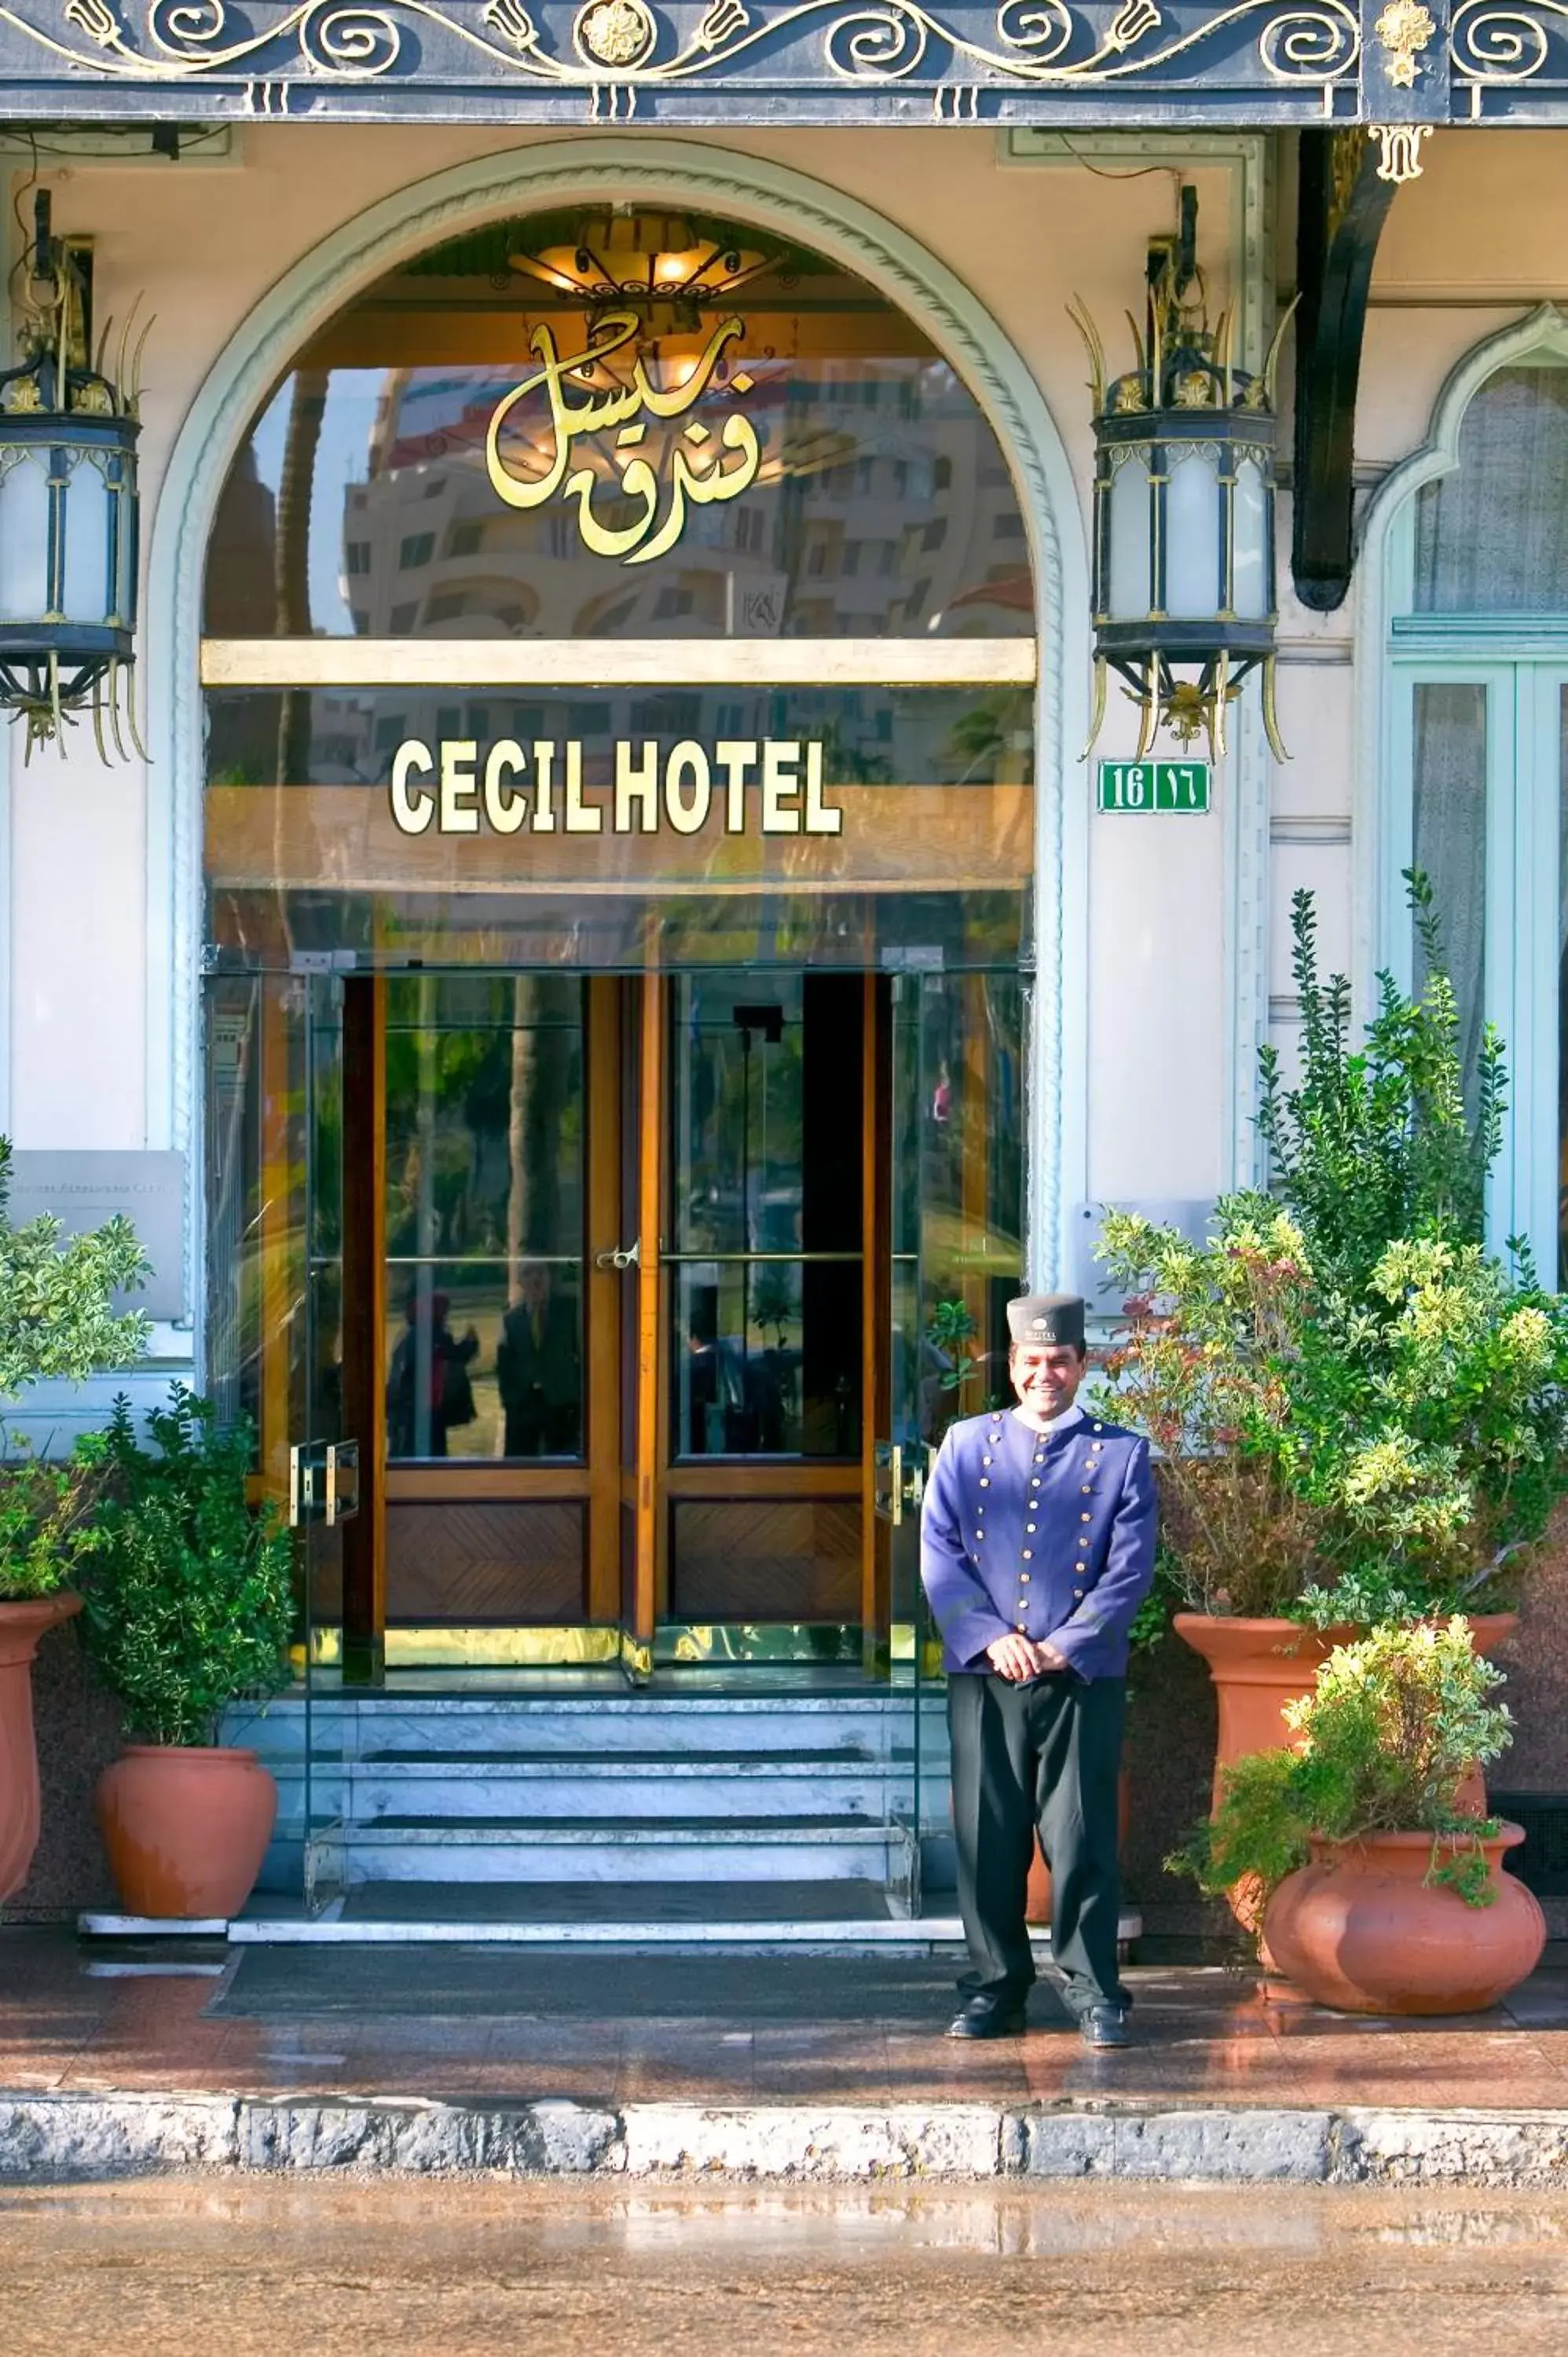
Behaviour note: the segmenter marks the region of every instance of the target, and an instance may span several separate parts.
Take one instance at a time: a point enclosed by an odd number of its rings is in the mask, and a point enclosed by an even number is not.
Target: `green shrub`
[[[176,1384],[168,1406],[147,1416],[151,1449],[138,1444],[128,1402],[119,1400],[107,1430],[81,1443],[79,1455],[102,1477],[104,1494],[87,1537],[86,1623],[89,1650],[102,1675],[120,1696],[129,1733],[166,1745],[211,1742],[218,1715],[232,1700],[272,1694],[285,1682],[293,1609],[292,1544],[273,1507],[252,1512],[246,1498],[252,1435],[244,1421],[220,1431],[211,1406]]]
[[[1471,1905],[1489,1904],[1493,1896],[1477,1835],[1484,1827],[1454,1808],[1458,1787],[1470,1770],[1497,1759],[1511,1740],[1511,1716],[1505,1706],[1487,1701],[1503,1674],[1474,1652],[1466,1620],[1456,1615],[1444,1625],[1384,1626],[1334,1652],[1319,1670],[1315,1694],[1286,1706],[1284,1717],[1304,1739],[1299,1749],[1280,1749],[1249,1755],[1222,1771],[1222,1800],[1173,1865],[1193,1873],[1206,1890],[1216,1895],[1255,1875],[1269,1890],[1307,1859],[1310,1837],[1349,1842],[1377,1831],[1428,1831],[1434,1835],[1433,1878],[1452,1884]]]
[[[99,1485],[91,1469],[77,1462],[59,1463],[24,1455],[0,1466],[0,1601],[31,1599],[53,1594],[67,1586],[90,1540],[90,1522]]]
[[[1345,974],[1319,978],[1313,896],[1300,889],[1292,900],[1293,972],[1301,1016],[1299,1083],[1286,1091],[1273,1048],[1261,1049],[1262,1098],[1258,1127],[1269,1155],[1272,1190],[1295,1221],[1323,1289],[1363,1299],[1389,1245],[1418,1236],[1478,1245],[1484,1237],[1486,1181],[1501,1147],[1507,1082],[1502,1039],[1488,1024],[1479,1053],[1475,1119],[1467,1115],[1457,996],[1446,968],[1430,882],[1413,868],[1404,877],[1425,973],[1419,996],[1403,995],[1387,971],[1378,975],[1379,1005],[1359,1050],[1349,1049],[1350,988]]]
[[[1119,1412],[1155,1446],[1169,1555],[1187,1599],[1196,1609],[1361,1625],[1501,1606],[1568,1481],[1568,1304],[1541,1288],[1520,1249],[1505,1265],[1481,1242],[1485,1183],[1498,1147],[1505,1084],[1500,1041],[1487,1032],[1474,1121],[1466,1116],[1457,1014],[1424,878],[1411,871],[1412,902],[1429,970],[1419,998],[1402,996],[1387,974],[1363,1051],[1348,1050],[1349,993],[1345,976],[1318,980],[1310,896],[1296,897],[1296,973],[1304,1013],[1303,1076],[1296,1090],[1283,1092],[1273,1053],[1265,1055],[1262,1128],[1279,1195],[1239,1194],[1221,1200],[1205,1244],[1126,1213],[1106,1214],[1100,1253],[1127,1293],[1125,1325],[1108,1362]]]
[[[115,1314],[112,1297],[144,1283],[149,1269],[129,1221],[116,1216],[98,1230],[62,1241],[59,1222],[46,1215],[15,1227],[6,1216],[11,1156],[9,1142],[0,1137],[0,1401],[17,1396],[41,1379],[81,1380],[97,1369],[127,1367],[140,1357],[145,1342],[146,1322],[139,1313]]]

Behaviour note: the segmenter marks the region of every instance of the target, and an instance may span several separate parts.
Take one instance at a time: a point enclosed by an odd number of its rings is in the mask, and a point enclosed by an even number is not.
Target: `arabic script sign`
[[[718,436],[695,418],[667,436],[650,461],[647,447],[650,420],[675,428],[708,391],[725,350],[746,331],[743,320],[732,317],[721,322],[682,384],[666,392],[651,383],[639,354],[628,382],[573,397],[570,379],[606,372],[609,360],[633,343],[642,330],[636,312],[617,312],[600,319],[583,355],[564,360],[548,324],[535,325],[529,345],[542,365],[505,396],[491,415],[485,446],[491,487],[508,506],[526,511],[542,507],[559,492],[577,501],[580,536],[590,552],[628,565],[651,563],[676,545],[684,528],[688,508],[733,500],[756,481],[761,462],[761,447],[749,419],[738,410],[728,414]],[[524,404],[542,399],[549,414],[543,432],[549,460],[539,475],[518,475],[502,458],[501,441],[509,427],[539,451],[542,441],[524,422]],[[628,521],[607,524],[593,512],[596,491],[636,511]],[[614,432],[613,453],[574,464],[574,445]],[[729,379],[728,391],[742,398],[753,389],[753,379],[739,371]]]
[[[435,747],[409,738],[394,753],[388,789],[392,823],[403,834],[698,834],[711,827],[735,836],[754,828],[764,835],[837,835],[843,831],[843,811],[824,799],[822,745],[817,740],[720,740],[710,749],[692,739],[661,750],[656,740],[614,742],[611,774],[604,783],[585,786],[582,740],[499,741],[482,748],[476,739],[443,739]]]

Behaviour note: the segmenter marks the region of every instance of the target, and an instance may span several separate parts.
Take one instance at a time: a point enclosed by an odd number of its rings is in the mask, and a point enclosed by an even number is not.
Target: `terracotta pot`
[[[1219,1722],[1213,1795],[1216,1804],[1220,1795],[1220,1770],[1251,1752],[1278,1748],[1294,1739],[1283,1718],[1283,1706],[1313,1692],[1316,1671],[1335,1647],[1355,1634],[1350,1629],[1314,1631],[1286,1620],[1178,1613],[1172,1622],[1178,1635],[1207,1662],[1217,1695]],[[1475,1615],[1470,1623],[1475,1652],[1488,1655],[1517,1626],[1517,1614]]]
[[[101,1833],[124,1906],[133,1915],[161,1919],[231,1918],[242,1907],[255,1882],[275,1820],[276,1783],[252,1749],[129,1745],[98,1781],[96,1803]]]
[[[1522,1881],[1500,1869],[1503,1853],[1525,1839],[1521,1827],[1506,1824],[1498,1837],[1482,1843],[1494,1898],[1490,1906],[1474,1908],[1445,1885],[1429,1881],[1434,1843],[1427,1832],[1370,1834],[1356,1843],[1313,1842],[1311,1863],[1282,1882],[1266,1911],[1264,1933],[1277,1968],[1317,2004],[1348,2012],[1402,2015],[1459,2014],[1485,2009],[1526,1978],[1540,1960],[1547,1934],[1541,1908]]]
[[[1313,1692],[1317,1670],[1336,1646],[1357,1634],[1349,1628],[1316,1631],[1281,1619],[1250,1619],[1179,1612],[1172,1622],[1178,1635],[1207,1662],[1216,1691],[1219,1720],[1212,1795],[1216,1807],[1220,1798],[1222,1770],[1251,1752],[1279,1748],[1297,1740],[1283,1718],[1284,1706]],[[1484,1658],[1517,1627],[1517,1614],[1474,1615],[1470,1622],[1474,1650]],[[1259,1929],[1262,1885],[1249,1876],[1230,1893],[1232,1912],[1246,1930]],[[1455,1803],[1464,1813],[1485,1814],[1485,1784],[1477,1770],[1461,1786]]]
[[[1026,1919],[1029,1925],[1049,1927],[1053,1902],[1053,1886],[1051,1871],[1046,1861],[1036,1833],[1026,1889]],[[1130,1819],[1130,1777],[1124,1767],[1119,1773],[1118,1792],[1118,1850],[1124,1849]]]
[[[1247,1754],[1282,1747],[1295,1740],[1283,1716],[1284,1706],[1313,1692],[1317,1669],[1348,1631],[1316,1631],[1281,1619],[1248,1619],[1179,1612],[1172,1623],[1177,1634],[1206,1661],[1216,1693],[1219,1723],[1212,1792],[1216,1806],[1221,1795],[1221,1770]]]
[[[0,1903],[12,1896],[27,1878],[40,1831],[40,1796],[31,1686],[31,1666],[39,1639],[50,1629],[81,1611],[82,1599],[71,1592],[60,1591],[47,1597],[0,1602]]]

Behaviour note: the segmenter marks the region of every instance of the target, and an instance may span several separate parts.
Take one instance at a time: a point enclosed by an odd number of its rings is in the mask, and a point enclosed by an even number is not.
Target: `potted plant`
[[[81,1454],[101,1473],[105,1491],[88,1536],[85,1591],[87,1644],[100,1674],[121,1698],[129,1741],[99,1782],[97,1813],[111,1866],[128,1912],[153,1918],[227,1918],[239,1911],[254,1883],[275,1820],[276,1785],[252,1750],[216,1744],[219,1716],[230,1701],[274,1694],[285,1680],[294,1588],[290,1535],[270,1503],[253,1512],[247,1498],[253,1435],[245,1420],[220,1429],[211,1405],[176,1384],[168,1406],[147,1416],[150,1448],[138,1442],[128,1405],[122,1399],[106,1431],[81,1444]]]
[[[1346,1628],[1464,1612],[1482,1651],[1508,1633],[1512,1584],[1568,1480],[1568,1318],[1519,1254],[1509,1268],[1486,1252],[1480,1232],[1486,1178],[1499,1146],[1504,1083],[1500,1043],[1489,1031],[1481,1056],[1477,1114],[1466,1116],[1457,1014],[1423,878],[1412,872],[1409,887],[1429,973],[1419,997],[1402,996],[1387,975],[1363,1051],[1349,1052],[1348,984],[1318,981],[1310,896],[1294,903],[1295,977],[1304,1014],[1301,1084],[1284,1092],[1272,1052],[1264,1053],[1262,1125],[1280,1193],[1226,1198],[1204,1245],[1128,1215],[1107,1215],[1101,1254],[1132,1292],[1112,1367],[1121,1414],[1153,1438],[1159,1455],[1168,1561],[1185,1606],[1174,1625],[1208,1662],[1220,1705],[1216,1778],[1232,1759],[1283,1740],[1283,1707],[1310,1690],[1316,1667]]]
[[[92,1485],[81,1469],[48,1462],[8,1437],[0,1423],[0,1903],[12,1895],[27,1878],[39,1835],[40,1801],[30,1672],[38,1641],[47,1631],[81,1609],[81,1599],[68,1585],[80,1551]],[[121,1218],[62,1243],[59,1222],[45,1216],[14,1226],[6,1214],[11,1146],[0,1138],[0,1404],[16,1399],[45,1378],[80,1381],[97,1368],[132,1364],[144,1348],[145,1325],[140,1315],[116,1313],[113,1297],[143,1282],[147,1267],[129,1222]]]
[[[1511,1739],[1509,1712],[1488,1698],[1503,1674],[1477,1653],[1460,1615],[1443,1626],[1387,1624],[1334,1651],[1318,1674],[1316,1691],[1285,1711],[1296,1745],[1249,1755],[1226,1770],[1220,1802],[1182,1860],[1211,1892],[1255,1878],[1267,1894],[1262,1929],[1271,1964],[1317,2002],[1345,2011],[1423,2014],[1466,2013],[1493,2003],[1533,1970],[1545,1943],[1540,1903],[1520,1879],[1500,1871],[1503,1853],[1524,1838],[1520,1828],[1465,1813],[1459,1789],[1472,1765],[1495,1760]]]

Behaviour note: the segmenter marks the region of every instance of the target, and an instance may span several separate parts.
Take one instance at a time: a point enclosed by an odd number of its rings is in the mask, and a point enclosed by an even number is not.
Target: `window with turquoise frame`
[[[1434,882],[1472,1071],[1484,1021],[1497,1022],[1507,1041],[1512,1090],[1505,1142],[1488,1211],[1493,1240],[1528,1236],[1544,1278],[1568,1283],[1568,344],[1558,338],[1504,360],[1468,393],[1447,465],[1431,465],[1397,510],[1388,544],[1389,674],[1382,948],[1393,969],[1419,984],[1409,914],[1398,899],[1400,869],[1418,866]]]

